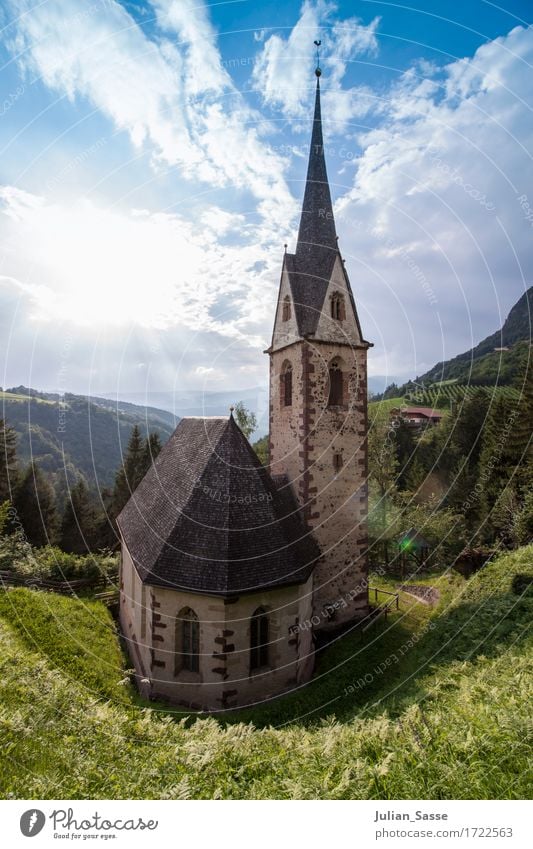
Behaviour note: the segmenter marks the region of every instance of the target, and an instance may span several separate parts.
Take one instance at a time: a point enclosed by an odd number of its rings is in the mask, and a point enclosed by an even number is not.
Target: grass
[[[116,627],[107,608],[99,602],[84,599],[78,600],[53,594],[21,588],[0,592],[0,620],[8,624],[19,636],[28,650],[37,650],[51,666],[61,671],[67,680],[82,682],[89,694],[123,703],[129,702],[128,684],[121,683],[125,680],[124,661],[117,637]]]
[[[0,731],[3,751],[0,760],[0,793],[3,798],[367,798],[382,799],[527,798],[531,787],[531,644],[526,637],[533,606],[531,595],[513,593],[512,580],[517,573],[533,574],[532,546],[498,559],[469,581],[438,579],[443,598],[437,610],[417,606],[418,625],[408,625],[401,612],[391,628],[375,631],[376,645],[364,649],[365,660],[351,657],[353,634],[323,654],[320,663],[325,674],[319,687],[323,702],[341,690],[349,675],[355,680],[371,661],[400,653],[400,628],[408,629],[413,647],[381,674],[374,673],[369,689],[356,688],[320,711],[321,721],[294,720],[281,728],[268,727],[265,714],[262,728],[243,722],[222,723],[213,718],[179,722],[132,704],[115,696],[119,668],[110,666],[95,682],[93,664],[79,652],[74,661],[66,648],[57,653],[53,646],[61,632],[59,613],[68,617],[69,626],[96,655],[92,632],[100,633],[99,651],[107,658],[119,658],[116,637],[101,608],[54,597],[38,604],[41,615],[58,602],[57,614],[33,628],[31,639],[17,616],[5,610],[8,598],[16,600],[19,613],[33,615],[33,601],[41,594],[16,590],[3,596],[0,611]],[[271,705],[285,706],[284,719],[290,718],[290,696]],[[336,662],[344,659],[346,678]]]
[[[35,402],[44,404],[53,405],[58,402],[34,396],[30,396],[22,394],[5,392],[6,391],[0,391],[0,400],[17,402],[22,401],[27,402],[30,400]]]

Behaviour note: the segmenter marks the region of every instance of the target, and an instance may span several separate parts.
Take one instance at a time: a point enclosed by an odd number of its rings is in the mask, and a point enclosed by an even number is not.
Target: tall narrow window
[[[331,315],[334,320],[340,321],[344,320],[346,316],[345,311],[344,297],[339,293],[334,293],[331,299]]]
[[[191,608],[184,608],[178,615],[176,619],[176,637],[175,670],[176,673],[182,670],[186,670],[192,672],[199,672],[199,622],[197,616]]]
[[[329,391],[328,406],[342,406],[344,403],[344,398],[343,373],[339,362],[334,359],[329,368]]]
[[[254,670],[268,665],[269,661],[269,623],[266,611],[263,607],[259,607],[253,614],[251,620],[250,655],[250,669]]]
[[[283,302],[282,315],[282,319],[284,322],[289,320],[291,317],[291,304],[289,296],[285,296]]]
[[[292,406],[292,367],[289,362],[283,366],[280,378],[280,390],[281,406]]]
[[[334,452],[333,457],[333,463],[334,469],[336,473],[340,472],[343,466],[343,458],[342,453],[338,452]]]

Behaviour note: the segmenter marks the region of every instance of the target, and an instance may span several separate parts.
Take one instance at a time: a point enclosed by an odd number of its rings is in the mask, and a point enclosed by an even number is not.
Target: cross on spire
[[[321,40],[315,40],[314,43],[316,47],[316,64],[315,75],[318,77],[316,78],[320,77],[321,73],[320,64],[320,54],[319,49],[321,45]]]

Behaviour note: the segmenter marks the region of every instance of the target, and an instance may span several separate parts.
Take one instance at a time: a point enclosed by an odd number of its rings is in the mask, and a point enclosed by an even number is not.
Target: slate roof
[[[329,254],[333,259],[337,251],[337,238],[330,191],[325,160],[322,128],[319,79],[317,75],[314,116],[307,175],[296,252],[299,259],[311,261],[315,254]]]
[[[296,252],[285,254],[284,265],[289,277],[299,334],[303,336],[312,336],[316,331],[336,259],[341,256],[338,247],[333,209],[325,160],[322,127],[319,78],[317,74],[314,116],[308,166]],[[353,311],[360,331],[359,321],[348,277],[344,271]]]
[[[164,587],[224,596],[300,583],[308,579],[320,551],[309,531],[302,523],[286,480],[272,478],[262,466],[234,420],[230,418],[183,418],[117,519],[121,534],[143,582]]]

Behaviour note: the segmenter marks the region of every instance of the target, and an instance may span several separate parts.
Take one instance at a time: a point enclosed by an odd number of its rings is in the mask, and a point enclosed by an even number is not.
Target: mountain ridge
[[[417,377],[415,382],[424,385],[450,380],[464,381],[472,383],[479,382],[484,386],[489,382],[496,382],[502,385],[507,385],[513,381],[518,363],[513,363],[511,369],[505,369],[505,360],[513,359],[505,356],[523,342],[523,351],[527,350],[524,345],[531,343],[533,336],[533,285],[523,293],[523,294],[510,310],[501,328],[488,336],[472,348],[448,360],[438,363],[422,375]],[[484,368],[480,369],[480,361],[484,361]]]

